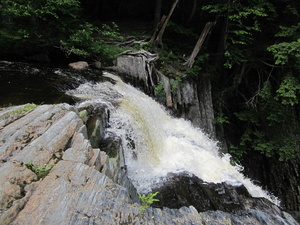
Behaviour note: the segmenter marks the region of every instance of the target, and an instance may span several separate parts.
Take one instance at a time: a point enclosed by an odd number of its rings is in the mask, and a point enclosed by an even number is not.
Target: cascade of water
[[[108,73],[104,75],[116,81],[115,86],[110,82],[94,84],[89,83],[82,85],[75,90],[69,92],[69,94],[83,96],[90,101],[99,101],[101,102],[110,101],[118,102],[118,107],[115,107],[111,104],[110,126],[109,131],[116,133],[123,139],[123,147],[129,176],[140,193],[151,191],[151,187],[155,184],[163,182],[167,177],[168,173],[188,172],[197,176],[206,182],[212,182],[217,183],[226,182],[232,185],[244,185],[253,197],[263,197],[268,199],[276,204],[280,204],[278,200],[254,184],[241,173],[242,168],[239,166],[234,166],[230,164],[230,156],[226,154],[221,156],[218,150],[217,143],[211,140],[199,129],[194,128],[188,121],[181,119],[173,118],[165,111],[163,107],[148,96],[131,86],[122,82],[120,78]]]

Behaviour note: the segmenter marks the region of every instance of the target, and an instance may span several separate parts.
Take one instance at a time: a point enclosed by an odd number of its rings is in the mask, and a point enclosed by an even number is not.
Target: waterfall
[[[230,155],[220,153],[216,142],[212,140],[204,133],[199,129],[193,127],[191,123],[183,119],[174,118],[168,114],[166,110],[159,104],[151,98],[135,88],[123,82],[119,77],[105,72],[104,76],[115,82],[91,83],[86,83],[81,85],[75,90],[68,91],[68,94],[79,97],[88,101],[104,103],[109,107],[110,113],[110,126],[107,130],[116,134],[122,139],[124,154],[129,177],[137,189],[141,193],[150,192],[152,187],[162,183],[168,179],[168,173],[175,173],[186,172],[195,175],[206,182],[220,183],[225,182],[235,186],[244,185],[253,197],[261,197],[266,198],[276,204],[279,204],[279,200],[265,191],[260,187],[254,184],[241,173],[243,167],[239,166],[233,166],[230,162]]]

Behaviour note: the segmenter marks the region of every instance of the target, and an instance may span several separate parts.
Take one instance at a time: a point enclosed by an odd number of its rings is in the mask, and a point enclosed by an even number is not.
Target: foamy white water
[[[108,82],[96,84],[84,84],[69,93],[76,96],[87,99],[87,101],[99,102],[109,104],[111,112],[110,117],[110,126],[109,131],[114,132],[122,138],[126,164],[129,176],[140,193],[151,191],[151,187],[155,184],[161,182],[166,178],[168,173],[172,173],[187,172],[195,175],[206,182],[212,182],[217,183],[226,182],[233,185],[244,185],[253,197],[263,197],[269,199],[275,204],[279,204],[278,199],[270,195],[260,187],[254,184],[241,173],[241,167],[230,165],[230,155],[220,156],[217,143],[209,139],[208,136],[199,129],[193,127],[191,123],[182,119],[173,118],[165,111],[163,107],[147,95],[131,86],[122,82],[120,78],[108,73],[104,75],[117,81],[115,85]],[[115,107],[110,102],[118,102],[119,107]]]

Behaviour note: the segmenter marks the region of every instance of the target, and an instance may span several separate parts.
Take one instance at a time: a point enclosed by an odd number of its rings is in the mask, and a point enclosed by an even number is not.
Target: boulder
[[[89,66],[87,62],[83,61],[77,61],[79,62],[74,62],[69,64],[69,67],[73,69],[79,70],[83,70],[88,68]]]
[[[101,70],[102,68],[102,63],[99,61],[95,61],[92,65],[93,68]]]

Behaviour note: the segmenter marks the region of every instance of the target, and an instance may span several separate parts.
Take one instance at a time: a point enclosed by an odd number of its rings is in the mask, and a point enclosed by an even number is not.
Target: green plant
[[[155,88],[155,96],[159,98],[165,99],[166,92],[164,88],[163,83],[161,80],[160,83],[159,81]]]
[[[106,24],[102,25],[101,29],[87,22],[83,23],[85,24],[81,24],[77,30],[73,30],[72,33],[67,40],[60,40],[60,47],[64,52],[68,56],[74,54],[83,57],[89,57],[94,58],[101,61],[103,65],[107,65],[111,63],[116,57],[116,55],[124,51],[125,49],[112,44],[108,44],[106,43],[118,40],[122,40],[122,37],[119,33],[117,24],[114,23],[110,26]]]
[[[274,99],[281,102],[281,104],[286,105],[294,106],[294,105],[299,103],[300,96],[300,85],[299,80],[295,77],[291,75],[287,75],[283,80],[276,92],[277,94]]]
[[[154,201],[159,201],[159,199],[155,199],[154,197],[160,192],[154,192],[156,193],[143,194],[139,194],[140,199],[141,201],[140,212],[143,213],[147,208],[151,206],[151,203],[152,205]]]
[[[228,117],[224,115],[220,115],[220,116],[214,118],[213,123],[216,124],[220,124],[229,123]]]
[[[271,17],[271,13],[274,9],[272,4],[267,1],[252,1],[248,3],[240,1],[219,1],[219,3],[214,3],[210,5],[203,6],[202,9],[207,12],[218,17],[223,17],[227,27],[227,31],[224,37],[224,55],[226,60],[224,64],[225,67],[231,69],[234,65],[242,63],[249,59],[251,54],[250,47],[255,39],[255,35],[261,32],[261,22],[265,18]]]
[[[273,88],[269,80],[265,82],[257,95],[256,105],[248,105],[244,107],[244,109],[234,113],[236,117],[243,125],[243,131],[238,144],[231,148],[230,152],[235,156],[239,157],[251,150],[257,151],[266,156],[269,157],[276,155],[280,161],[284,161],[293,158],[297,144],[297,134],[300,132],[297,124],[297,116],[293,108],[293,106],[298,104],[299,99],[297,96],[299,93],[299,86],[297,78],[288,75],[283,80],[276,92]],[[282,135],[283,132],[287,135]]]
[[[32,162],[29,162],[25,164],[27,168],[34,172],[37,176],[39,179],[43,178],[48,175],[48,174],[54,165],[55,164],[46,164],[43,166],[34,166]]]
[[[177,92],[179,83],[183,80],[178,76],[174,79],[172,79],[170,80],[171,86],[171,93],[174,94]]]
[[[104,37],[110,41],[118,40],[122,40],[124,39],[119,32],[119,28],[117,24],[114,22],[113,21],[111,25],[107,24],[103,24],[102,27],[101,31],[100,29],[100,34]]]

